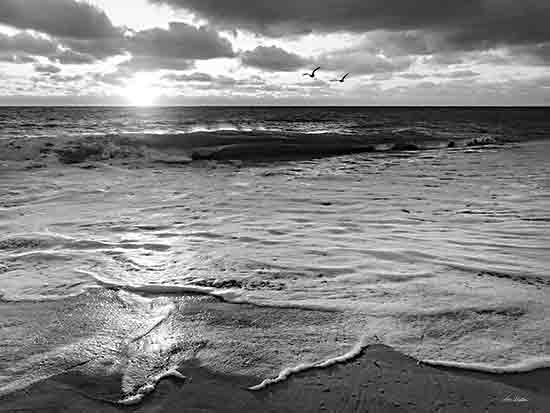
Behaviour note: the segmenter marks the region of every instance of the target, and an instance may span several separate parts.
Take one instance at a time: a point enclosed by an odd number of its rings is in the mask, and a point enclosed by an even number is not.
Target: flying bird
[[[308,76],[312,78],[316,78],[315,77],[316,70],[317,71],[322,67],[318,67],[316,68],[311,72],[313,73],[304,73],[303,76]]]
[[[345,81],[346,77],[348,77],[350,73],[345,74],[341,79],[336,79],[330,80],[333,82],[338,82],[343,83]]]

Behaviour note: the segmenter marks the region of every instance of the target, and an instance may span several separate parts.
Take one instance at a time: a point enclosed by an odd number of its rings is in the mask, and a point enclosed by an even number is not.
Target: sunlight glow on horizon
[[[159,89],[152,85],[151,82],[146,79],[135,77],[128,82],[122,91],[122,95],[130,105],[143,107],[144,106],[153,106],[159,102],[157,102],[161,94]]]

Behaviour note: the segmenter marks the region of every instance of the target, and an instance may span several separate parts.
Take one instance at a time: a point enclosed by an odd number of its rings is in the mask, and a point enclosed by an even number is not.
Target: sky
[[[249,0],[0,0],[0,105],[380,105],[550,105],[550,0],[285,0],[271,1]],[[315,79],[303,75],[319,65]],[[344,82],[333,81],[350,72]]]

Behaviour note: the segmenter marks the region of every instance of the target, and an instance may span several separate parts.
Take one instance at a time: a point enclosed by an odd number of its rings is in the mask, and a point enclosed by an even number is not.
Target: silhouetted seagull
[[[350,73],[348,73],[344,75],[341,79],[336,79],[330,81],[334,82],[338,82],[343,83],[345,81],[346,77],[348,77]]]
[[[316,70],[317,71],[322,67],[318,67],[314,69],[312,73],[304,73],[303,76],[308,76],[312,78],[316,78],[315,77]]]

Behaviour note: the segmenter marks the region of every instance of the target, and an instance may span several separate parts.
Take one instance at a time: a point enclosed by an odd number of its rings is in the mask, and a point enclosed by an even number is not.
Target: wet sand
[[[286,381],[272,385],[261,391],[251,391],[247,388],[260,382],[258,378],[220,375],[191,362],[179,367],[186,376],[186,380],[168,378],[160,382],[155,391],[137,406],[123,406],[113,402],[119,398],[120,377],[88,377],[76,372],[64,374],[36,384],[28,388],[0,398],[0,412],[238,412],[486,412],[547,412],[550,405],[550,369],[520,374],[496,375],[452,369],[440,369],[424,365],[411,358],[382,345],[372,345],[365,348],[359,356],[353,360],[324,369],[314,369],[293,375]]]

